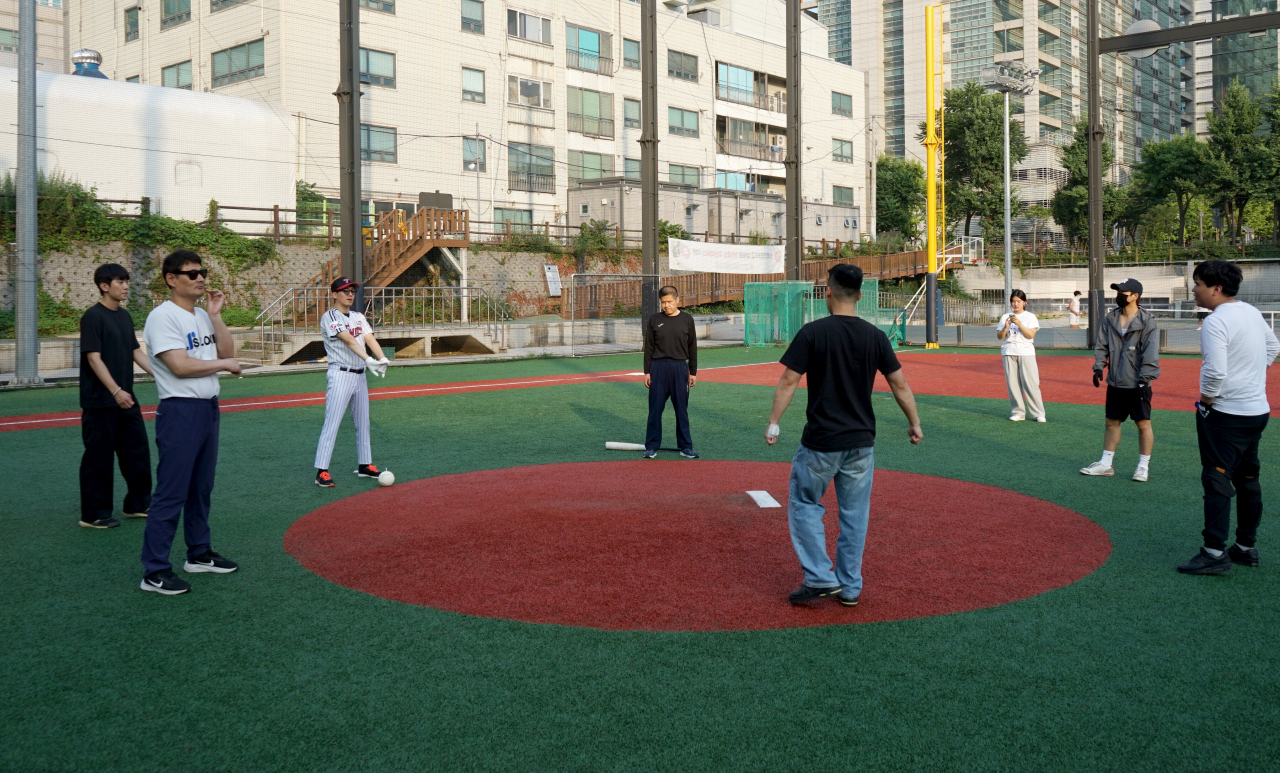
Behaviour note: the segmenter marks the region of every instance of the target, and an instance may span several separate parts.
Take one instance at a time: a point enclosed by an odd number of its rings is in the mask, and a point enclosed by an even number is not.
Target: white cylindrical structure
[[[37,42],[35,0],[19,0],[19,53],[17,122],[18,126],[17,147],[16,214],[17,272],[15,287],[15,337],[16,355],[15,384],[36,384],[41,382],[38,372],[37,228],[36,89],[36,50]]]

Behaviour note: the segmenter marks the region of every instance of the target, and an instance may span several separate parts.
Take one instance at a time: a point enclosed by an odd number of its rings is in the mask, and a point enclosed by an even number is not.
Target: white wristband
[[[768,427],[766,433],[767,437],[773,438],[777,438],[780,434],[780,428],[778,424],[774,424],[770,423]]]
[[[111,393],[111,397],[113,397],[114,399],[115,394],[122,390],[122,387],[117,387],[117,389]]]

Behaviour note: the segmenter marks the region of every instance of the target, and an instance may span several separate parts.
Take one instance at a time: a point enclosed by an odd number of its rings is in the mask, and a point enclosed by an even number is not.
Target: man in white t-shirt
[[[1081,300],[1080,302],[1081,291],[1075,290],[1069,306],[1069,327],[1075,329],[1079,328],[1081,317]]]
[[[1220,574],[1231,569],[1233,563],[1256,568],[1260,561],[1255,539],[1262,514],[1259,450],[1261,436],[1268,422],[1270,408],[1266,391],[1267,370],[1280,352],[1280,342],[1257,308],[1235,299],[1243,276],[1239,267],[1226,261],[1212,260],[1198,264],[1193,273],[1195,302],[1211,311],[1201,329],[1202,365],[1196,423],[1202,466],[1201,478],[1204,491],[1204,548],[1189,561],[1177,567],[1180,572],[1191,574]],[[1237,498],[1237,526],[1234,545],[1227,548],[1232,496]]]
[[[146,526],[142,554],[144,573],[140,588],[169,596],[185,593],[192,587],[173,573],[169,558],[180,515],[183,520],[187,554],[183,569],[189,573],[230,573],[239,567],[211,549],[208,519],[217,458],[219,425],[218,372],[241,373],[240,365],[234,358],[234,341],[220,314],[225,300],[221,290],[207,291],[207,310],[197,307],[197,301],[206,294],[206,271],[198,254],[181,249],[165,257],[161,270],[172,298],[155,308],[148,316],[144,330],[144,340],[160,398],[155,421],[155,434],[158,456],[157,482]]]

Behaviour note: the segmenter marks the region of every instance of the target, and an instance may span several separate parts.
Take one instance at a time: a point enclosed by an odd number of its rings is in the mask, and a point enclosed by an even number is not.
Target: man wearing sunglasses
[[[207,273],[198,254],[181,249],[165,257],[161,270],[172,297],[149,313],[144,330],[144,340],[160,398],[155,421],[155,437],[159,456],[156,486],[145,531],[142,558],[144,573],[141,589],[169,596],[188,592],[192,587],[173,573],[169,558],[179,518],[183,518],[187,554],[183,568],[186,573],[231,573],[239,566],[212,550],[208,520],[217,459],[219,426],[218,372],[241,373],[240,365],[234,357],[234,341],[220,314],[226,299],[220,290],[206,290]],[[207,295],[206,309],[197,307],[197,302]]]
[[[325,419],[317,449],[314,465],[317,470],[315,484],[322,487],[334,487],[335,483],[328,470],[343,415],[350,409],[356,433],[358,466],[354,473],[360,477],[377,479],[382,472],[372,462],[370,432],[368,388],[365,371],[384,378],[389,363],[377,341],[365,316],[352,308],[359,284],[345,277],[340,277],[331,284],[331,295],[334,305],[322,316],[320,325],[328,361]]]

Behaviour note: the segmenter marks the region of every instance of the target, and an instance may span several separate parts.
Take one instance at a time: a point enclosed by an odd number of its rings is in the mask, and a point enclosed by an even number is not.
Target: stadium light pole
[[[37,195],[36,114],[37,109],[36,58],[37,38],[35,0],[19,0],[18,117],[16,204],[17,275],[15,285],[15,384],[42,384],[38,371],[39,344],[37,326]]]
[[[339,104],[340,163],[340,203],[341,217],[340,244],[341,252],[340,265],[342,274],[359,283],[355,301],[355,309],[364,312],[363,239],[363,215],[361,203],[361,178],[359,44],[360,0],[340,0],[340,85],[335,94]]]
[[[1004,242],[1004,291],[1006,308],[1010,307],[1010,298],[1012,290],[1011,188],[1010,135],[1010,94],[1015,93],[1025,96],[1033,93],[1040,73],[1039,69],[1025,70],[1021,62],[1007,62],[995,67],[984,67],[981,71],[981,81],[984,88],[1003,93],[1003,120],[1004,210],[1003,214]]]
[[[642,319],[644,323],[659,310],[658,247],[658,161],[657,106],[657,0],[641,0],[641,20],[642,132],[639,142],[641,149],[642,256]]]
[[[786,10],[787,20],[786,84],[787,106],[787,151],[784,161],[786,172],[786,235],[785,270],[787,280],[800,280],[804,248],[803,233],[803,221],[801,145],[802,141],[801,124],[801,75],[802,63],[800,42],[802,9],[801,0],[787,0]]]

